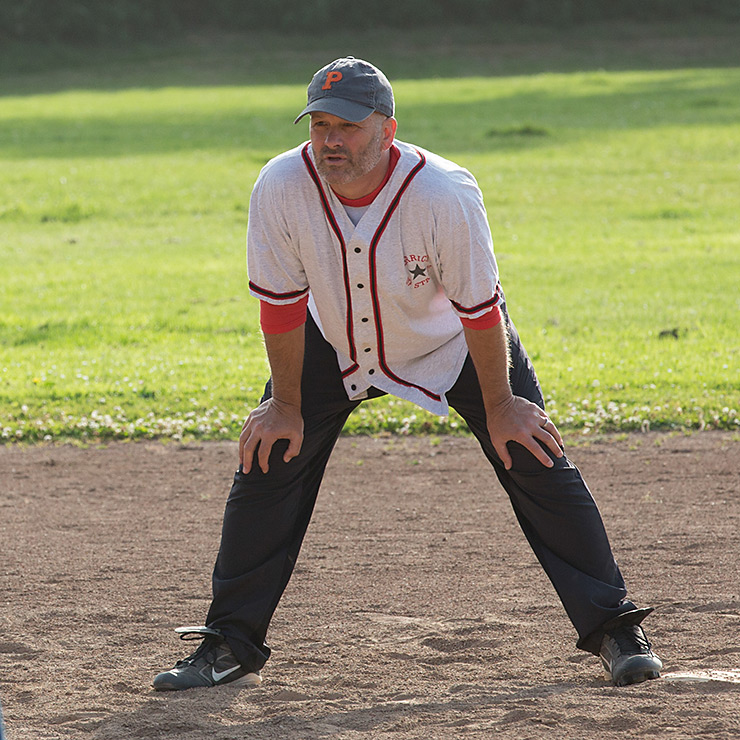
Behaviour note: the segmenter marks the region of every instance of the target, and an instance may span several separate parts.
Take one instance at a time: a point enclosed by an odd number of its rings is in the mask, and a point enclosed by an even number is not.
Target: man
[[[547,415],[535,373],[508,315],[480,190],[469,172],[431,153],[396,140],[393,92],[381,70],[350,56],[331,63],[315,74],[308,88],[308,104],[296,121],[310,115],[310,142],[274,158],[261,172],[251,196],[247,243],[250,290],[261,302],[261,322],[271,373],[262,404],[248,416],[239,440],[239,467],[226,505],[221,544],[213,575],[213,597],[205,627],[180,628],[181,637],[204,640],[191,656],[154,678],[156,690],[174,690],[217,685],[255,686],[270,652],[265,640],[269,622],[292,573],[330,453],[350,412],[364,400],[390,393],[444,416],[452,405],[467,422],[509,496],[522,528],[579,634],[577,647],[600,656],[615,685],[624,685],[658,677],[662,666],[639,624],[652,609],[639,609],[629,600],[596,506],[580,474],[564,454],[561,436]]]

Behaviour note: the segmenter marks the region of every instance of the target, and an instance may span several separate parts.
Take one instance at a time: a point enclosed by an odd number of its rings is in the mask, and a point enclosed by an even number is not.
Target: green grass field
[[[122,50],[30,49],[0,52],[0,436],[7,441],[153,437],[236,437],[246,414],[258,401],[266,376],[255,300],[247,296],[244,246],[249,192],[260,168],[271,156],[306,139],[306,126],[292,126],[312,71],[336,56],[352,52],[380,64],[395,84],[400,137],[456,160],[474,172],[484,191],[509,308],[538,370],[555,421],[566,431],[738,428],[740,403],[740,60],[736,28],[683,26],[596,28],[575,31],[454,29],[447,35],[390,36],[373,33],[343,39],[211,38]],[[441,433],[460,430],[456,416],[440,420],[406,403],[388,399],[367,403],[350,419],[349,432]]]

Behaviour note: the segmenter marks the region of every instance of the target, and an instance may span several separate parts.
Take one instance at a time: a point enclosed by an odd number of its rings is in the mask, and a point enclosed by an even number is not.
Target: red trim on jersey
[[[400,158],[400,152],[394,144],[390,150],[390,158],[388,168],[383,180],[377,188],[369,194],[360,198],[352,199],[339,195],[335,190],[334,193],[342,204],[349,207],[364,207],[370,205],[388,182],[397,163]]]
[[[375,254],[378,243],[392,215],[398,207],[401,198],[413,179],[426,164],[426,160],[423,154],[417,150],[420,161],[407,176],[391,202],[371,242],[369,259],[371,299],[373,303],[378,344],[378,353],[380,369],[387,376],[399,384],[416,389],[436,401],[441,401],[441,396],[423,387],[402,379],[393,373],[388,366],[385,358],[383,333],[377,289],[377,276],[375,268]],[[353,337],[352,305],[347,262],[346,244],[330,205],[317,171],[308,153],[309,144],[305,144],[301,154],[309,174],[317,188],[322,206],[330,226],[337,238],[341,247],[347,307],[346,329],[350,352],[350,358],[354,363],[342,372],[343,379],[357,371],[359,366],[356,360],[356,349]]]
[[[460,320],[464,327],[475,330],[481,330],[490,328],[496,326],[501,322],[502,318],[501,312],[498,306],[494,306],[489,312],[475,319],[460,317]]]
[[[455,308],[460,313],[471,314],[476,313],[486,308],[499,305],[502,300],[501,286],[498,283],[493,297],[475,306],[469,307],[465,307],[458,303],[452,300],[450,301]]]
[[[347,305],[346,316],[346,332],[350,358],[353,363],[352,367],[356,367],[357,354],[353,336],[353,314],[351,293],[349,287],[349,278],[346,245],[340,228],[332,211],[322,185],[320,178],[308,153],[309,144],[307,142],[301,153],[309,174],[318,190],[323,210],[331,228],[334,232],[339,242],[342,255],[343,276],[344,280]]]
[[[305,294],[307,297],[308,291],[308,287],[302,290],[283,293],[278,293],[262,288],[250,280],[249,285],[250,290],[262,296],[275,299],[286,300],[299,297]]]
[[[371,241],[369,259],[371,296],[376,320],[376,331],[378,343],[378,354],[380,368],[384,374],[396,382],[407,387],[414,388],[436,401],[441,401],[441,396],[423,387],[405,380],[396,375],[388,366],[385,358],[383,330],[377,286],[378,284],[375,257],[378,243],[399,203],[403,195],[417,174],[426,165],[426,160],[423,154],[417,150],[420,161],[409,173],[391,202]]]
[[[277,334],[286,333],[306,323],[307,313],[308,296],[306,295],[297,302],[288,304],[273,304],[266,301],[260,301],[260,325],[264,334]]]

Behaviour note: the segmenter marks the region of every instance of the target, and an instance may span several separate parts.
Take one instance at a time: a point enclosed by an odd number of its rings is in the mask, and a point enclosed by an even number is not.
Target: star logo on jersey
[[[406,285],[415,289],[424,286],[430,282],[431,278],[428,274],[430,260],[428,254],[412,254],[410,255],[404,255],[404,265],[408,273],[406,281]]]

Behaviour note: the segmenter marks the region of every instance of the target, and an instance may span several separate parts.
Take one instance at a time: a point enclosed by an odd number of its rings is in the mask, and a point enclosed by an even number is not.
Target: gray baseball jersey
[[[355,226],[335,194],[315,169],[310,144],[304,144],[269,161],[255,183],[250,202],[247,248],[250,293],[261,300],[278,305],[293,303],[309,295],[309,309],[328,342],[335,348],[348,398],[362,398],[371,385],[443,416],[449,411],[445,395],[459,375],[468,351],[460,318],[476,319],[503,301],[490,231],[481,192],[472,174],[440,156],[396,140],[401,156],[388,182]]]

